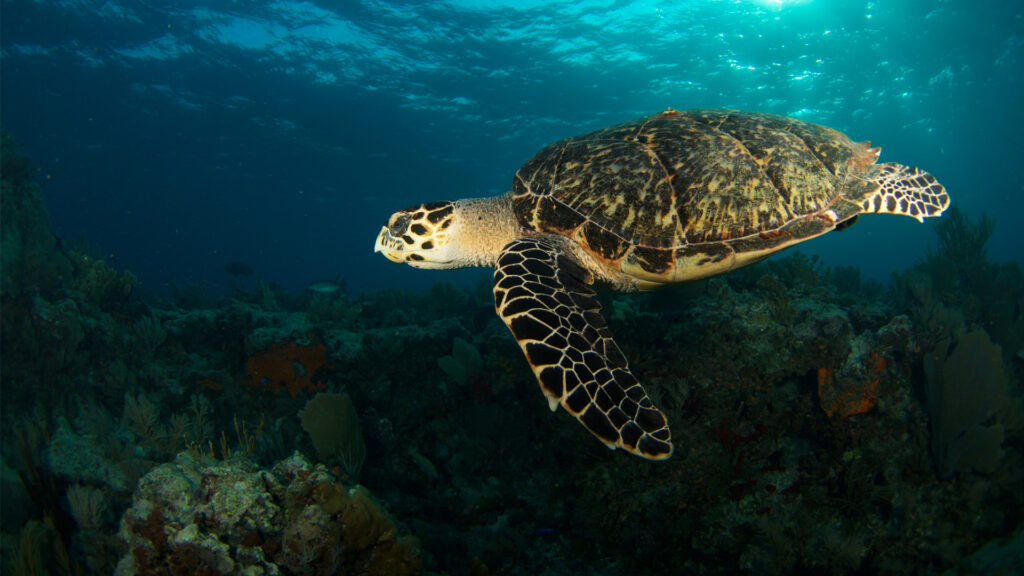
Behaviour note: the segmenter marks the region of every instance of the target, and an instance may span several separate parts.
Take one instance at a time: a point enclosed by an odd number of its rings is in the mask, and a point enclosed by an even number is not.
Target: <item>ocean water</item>
[[[998,227],[988,250],[995,261],[1019,260],[1024,242],[1020,236],[1024,113],[1018,102],[1024,90],[1024,9],[1019,2],[987,0],[909,1],[760,0],[656,2],[603,1],[301,2],[161,2],[4,0],[0,25],[2,53],[0,119],[40,170],[49,213],[60,237],[135,273],[144,292],[163,293],[176,286],[201,285],[214,295],[265,280],[296,291],[317,280],[343,281],[353,291],[385,287],[425,287],[442,276],[392,265],[371,252],[375,235],[391,211],[424,201],[499,194],[507,190],[517,166],[549,142],[667,108],[727,107],[783,114],[833,127],[882,147],[882,160],[920,166],[936,175],[963,211],[995,215]],[[920,260],[935,238],[930,227],[905,218],[869,217],[847,231],[800,246],[831,265],[860,266],[865,277],[881,279]],[[228,276],[223,266],[241,260],[256,272],[248,279]],[[486,272],[449,273],[444,279],[471,282]]]
[[[1024,276],[1022,262],[1024,3],[1004,1],[486,1],[418,2],[1,0],[0,16],[0,572],[16,574],[363,574],[660,576],[664,574],[1017,574],[1024,544]],[[882,161],[919,166],[943,182],[957,209],[922,224],[905,217],[865,215],[854,225],[718,279],[644,294],[595,294],[567,279],[576,311],[560,314],[584,336],[543,334],[552,317],[507,292],[520,315],[506,325],[495,315],[489,270],[425,271],[391,263],[372,251],[378,231],[394,211],[420,202],[502,194],[519,166],[550,142],[667,109],[724,107],[781,114],[826,125],[882,148]],[[672,456],[651,461],[629,453],[631,417],[664,440],[660,417],[636,408],[648,399],[671,428]]]

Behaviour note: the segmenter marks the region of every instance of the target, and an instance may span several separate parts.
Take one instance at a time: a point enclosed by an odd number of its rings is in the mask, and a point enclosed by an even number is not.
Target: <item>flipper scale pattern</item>
[[[494,294],[496,310],[516,338],[553,409],[560,404],[611,449],[618,447],[652,460],[668,459],[673,449],[667,419],[654,405],[629,369],[627,360],[613,339],[591,287],[592,276],[572,258],[567,239],[559,236],[542,236],[518,239],[505,246],[498,260],[494,275]]]

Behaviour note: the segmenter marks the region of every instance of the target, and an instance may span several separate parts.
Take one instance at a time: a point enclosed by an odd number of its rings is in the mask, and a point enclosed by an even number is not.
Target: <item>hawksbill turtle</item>
[[[509,192],[499,196],[427,203],[395,212],[379,232],[374,248],[390,260],[429,270],[488,265],[495,268],[493,290],[496,311],[517,340],[553,410],[560,404],[605,444],[653,460],[667,459],[674,451],[667,419],[653,404],[633,373],[601,314],[592,285],[597,282],[618,291],[638,291],[721,274],[755,262],[795,244],[851,224],[861,213],[903,214],[920,220],[942,214],[950,197],[934,177],[919,169],[892,163],[875,164],[881,151],[833,129],[778,115],[717,109],[681,111],[671,110],[559,141],[544,148],[518,169]]]

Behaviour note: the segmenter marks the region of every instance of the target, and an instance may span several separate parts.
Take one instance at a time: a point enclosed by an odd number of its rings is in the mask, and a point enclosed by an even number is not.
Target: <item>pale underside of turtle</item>
[[[950,202],[942,186],[927,172],[897,164],[875,164],[881,150],[852,140],[836,130],[777,115],[726,110],[667,111],[551,144],[527,161],[515,175],[511,192],[497,197],[429,203],[394,213],[379,234],[374,248],[391,260],[422,268],[494,267],[494,306],[524,352],[553,411],[560,404],[605,444],[651,459],[669,458],[673,449],[668,422],[639,384],[601,315],[592,285],[596,281],[618,291],[637,291],[719,274],[760,260],[787,247],[849,224],[861,213],[903,214],[918,219],[940,215]]]

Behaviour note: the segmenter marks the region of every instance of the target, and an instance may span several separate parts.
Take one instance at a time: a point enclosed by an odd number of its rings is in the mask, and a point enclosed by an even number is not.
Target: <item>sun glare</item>
[[[753,0],[754,3],[766,9],[778,11],[783,9],[798,5],[808,4],[811,0]]]

